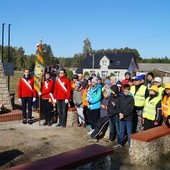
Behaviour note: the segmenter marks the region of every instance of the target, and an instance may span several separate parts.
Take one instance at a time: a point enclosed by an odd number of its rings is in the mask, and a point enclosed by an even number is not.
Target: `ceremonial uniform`
[[[60,73],[58,78],[55,83],[54,92],[54,97],[57,101],[57,108],[59,116],[59,124],[58,122],[57,127],[66,127],[67,114],[68,102],[70,98],[71,90],[70,81],[66,78],[65,73]],[[64,75],[61,75],[62,74]]]
[[[53,93],[54,85],[54,81],[50,78],[48,79],[46,79],[42,84],[42,94],[41,92],[42,98],[42,113],[44,117],[45,122],[44,123],[43,125],[49,125],[49,126],[51,125],[51,121],[52,115],[53,106],[52,102],[54,101]]]
[[[31,124],[32,124],[32,112],[33,98],[35,101],[36,93],[36,92],[34,88],[33,89],[34,83],[34,81],[33,79],[29,74],[27,78],[24,74],[24,77],[20,79],[18,86],[18,99],[21,100],[22,104],[22,112],[23,122],[24,124],[27,123],[27,117],[28,119],[28,123]],[[27,111],[26,113],[27,105],[28,103],[28,118],[27,115]]]

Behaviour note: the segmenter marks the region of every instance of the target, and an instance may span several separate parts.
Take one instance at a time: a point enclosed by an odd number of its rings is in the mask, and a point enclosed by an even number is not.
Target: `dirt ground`
[[[0,169],[6,169],[10,167],[38,160],[44,158],[62,153],[68,151],[88,145],[93,144],[88,142],[86,138],[88,130],[86,128],[80,127],[74,126],[76,127],[57,128],[55,123],[51,126],[40,126],[38,121],[31,125],[27,124],[25,125],[20,122],[22,121],[14,121],[1,123],[0,124]],[[112,153],[110,161],[111,163],[111,169],[117,170],[118,169],[124,170],[129,169],[136,170],[134,169],[149,170],[154,168],[152,167],[135,167],[130,164],[129,156],[128,151],[128,147],[126,144],[125,147],[120,149],[115,149],[113,155]],[[102,138],[97,144],[111,148],[117,142],[106,142],[106,138]],[[158,167],[155,169],[165,169],[170,168],[169,158],[166,158],[166,162],[164,162],[163,166]],[[41,125],[43,122],[41,120]]]
[[[0,123],[0,132],[1,136],[0,143],[0,169],[5,169],[8,167],[16,165],[34,161],[40,159],[51,156],[68,151],[88,145],[93,144],[88,142],[86,138],[88,130],[82,127],[75,127],[57,128],[55,123],[51,126],[42,126],[44,125],[39,126],[39,121],[36,122],[31,125],[27,124],[25,125],[20,122],[22,121],[15,121],[13,122]],[[97,143],[110,148],[113,144],[104,141],[107,139],[102,139]],[[41,125],[43,122],[41,120]]]

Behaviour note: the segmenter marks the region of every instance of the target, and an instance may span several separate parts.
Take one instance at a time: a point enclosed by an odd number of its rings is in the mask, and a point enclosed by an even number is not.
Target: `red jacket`
[[[42,99],[50,99],[51,97],[50,93],[53,94],[54,85],[54,81],[51,79],[44,81],[44,83],[42,85]]]
[[[29,78],[25,79],[26,78],[21,78],[18,85],[18,98],[29,97],[36,97],[36,90],[34,88],[34,80],[33,78]]]
[[[58,100],[61,100],[70,99],[71,90],[70,81],[65,77],[60,77],[62,78],[58,78],[55,83],[54,92],[54,98]]]

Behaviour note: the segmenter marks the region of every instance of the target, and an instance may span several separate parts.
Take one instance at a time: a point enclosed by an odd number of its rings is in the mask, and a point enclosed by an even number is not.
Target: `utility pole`
[[[11,24],[8,24],[8,64],[10,61],[10,28]],[[10,76],[8,74],[8,89],[10,93]]]

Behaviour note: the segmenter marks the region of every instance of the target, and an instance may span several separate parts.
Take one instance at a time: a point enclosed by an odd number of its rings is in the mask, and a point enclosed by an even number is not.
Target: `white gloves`
[[[36,98],[33,98],[33,102],[37,101],[36,100]]]
[[[55,103],[57,103],[57,100],[55,99],[52,101]]]
[[[40,92],[38,92],[39,97],[42,93]]]
[[[21,98],[18,98],[18,101],[21,102]]]
[[[65,99],[65,103],[67,104],[68,103],[68,99]]]

